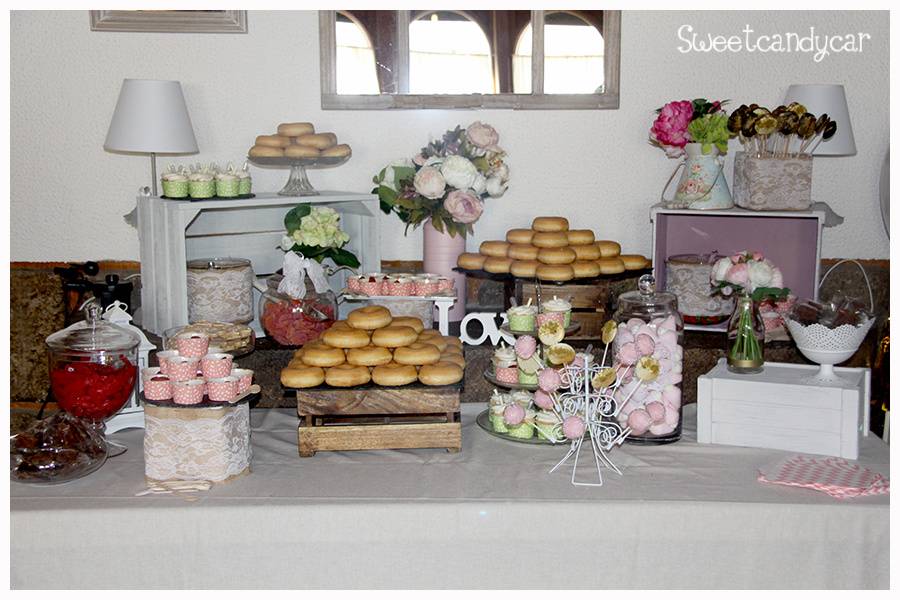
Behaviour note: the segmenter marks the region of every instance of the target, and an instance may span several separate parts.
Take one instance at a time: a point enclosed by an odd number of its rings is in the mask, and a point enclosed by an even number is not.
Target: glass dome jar
[[[102,308],[99,302],[91,299],[85,309],[87,319],[55,333],[46,339],[49,355],[50,389],[61,411],[11,438],[11,477],[16,480],[39,483],[59,483],[83,476],[99,468],[109,455],[109,444],[104,437],[105,420],[120,410],[130,397],[137,380],[139,336],[101,319]]]
[[[305,280],[306,293],[303,298],[297,299],[278,291],[279,284],[284,277],[280,274],[274,274],[266,280],[266,288],[261,297],[258,306],[259,320],[267,336],[282,346],[298,347],[316,338],[334,323],[338,310],[337,298],[331,288],[321,293],[317,292],[311,279],[307,276]]]
[[[617,417],[620,424],[632,428],[626,440],[633,443],[656,444],[671,443],[680,439],[682,428],[682,407],[683,321],[675,294],[656,291],[653,275],[643,275],[638,282],[638,290],[621,294],[613,318],[618,324],[618,331],[614,341],[614,349],[617,353],[624,348],[624,354],[637,357],[651,356],[659,362],[659,374],[655,380],[641,383],[635,376],[617,390],[616,397],[621,407]]]

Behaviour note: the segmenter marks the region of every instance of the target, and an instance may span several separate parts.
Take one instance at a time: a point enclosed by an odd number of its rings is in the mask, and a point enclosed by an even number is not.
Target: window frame
[[[532,90],[530,94],[457,94],[423,95],[406,94],[340,95],[336,92],[336,70],[335,11],[319,11],[321,105],[323,110],[435,109],[514,109],[521,110],[544,109],[618,109],[621,35],[621,11],[604,10],[604,92],[600,94],[544,94],[544,10],[531,10],[532,36]],[[409,90],[409,39],[408,32],[411,10],[398,10],[397,15],[397,37],[394,43],[396,64],[396,90]]]

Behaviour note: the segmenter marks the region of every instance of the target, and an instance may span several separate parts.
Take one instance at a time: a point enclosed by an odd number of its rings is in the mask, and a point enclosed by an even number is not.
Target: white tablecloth
[[[308,459],[297,455],[296,416],[289,410],[253,410],[253,473],[212,489],[195,502],[169,496],[134,496],[143,489],[142,430],[129,430],[112,436],[131,448],[90,476],[65,485],[39,487],[11,483],[11,585],[15,588],[144,588],[445,587],[852,588],[888,587],[889,577],[889,496],[837,500],[819,492],[757,483],[757,468],[785,454],[781,452],[696,444],[694,407],[687,407],[685,439],[669,446],[624,446],[611,454],[625,475],[606,474],[601,488],[572,487],[569,468],[547,475],[565,448],[512,443],[490,436],[473,422],[480,405],[463,405],[463,452],[429,450],[322,453]],[[863,438],[859,462],[888,475],[889,449],[878,437]],[[589,460],[583,460],[583,477],[590,477]]]

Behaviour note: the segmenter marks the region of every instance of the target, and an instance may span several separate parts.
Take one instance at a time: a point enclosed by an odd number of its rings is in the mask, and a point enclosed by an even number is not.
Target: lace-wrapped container
[[[252,453],[250,438],[249,403],[243,402],[238,404],[206,407],[185,407],[163,406],[145,402],[145,430],[144,443],[145,477],[148,483],[175,480],[224,482],[249,472]]]
[[[254,274],[249,260],[240,258],[204,258],[187,262],[188,318],[190,323],[202,321],[237,323],[246,324],[253,320],[253,291]]]

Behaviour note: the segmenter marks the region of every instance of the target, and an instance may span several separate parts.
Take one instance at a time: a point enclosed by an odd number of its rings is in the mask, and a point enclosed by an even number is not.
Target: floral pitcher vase
[[[720,156],[718,149],[713,145],[709,154],[703,154],[699,143],[690,143],[685,146],[686,156],[671,175],[662,193],[662,199],[667,208],[684,208],[701,210],[726,209],[735,206],[723,172],[724,157]],[[665,194],[676,175],[683,166],[683,170],[673,199],[666,199]]]

